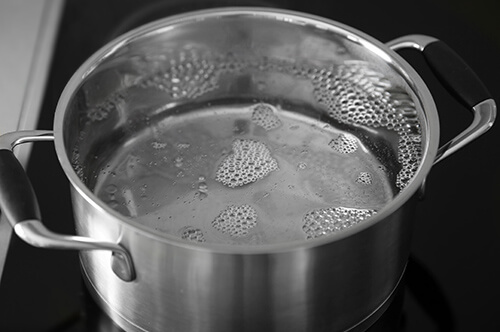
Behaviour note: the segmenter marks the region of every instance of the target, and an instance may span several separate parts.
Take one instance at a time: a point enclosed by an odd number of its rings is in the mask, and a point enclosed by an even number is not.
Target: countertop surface
[[[62,9],[62,1],[56,0],[35,1],[19,0],[1,0],[0,5],[0,42],[2,51],[0,53],[0,98],[2,105],[0,111],[0,134],[20,129],[32,129],[36,127],[38,116],[40,110],[48,72],[50,67],[51,57],[57,33],[59,16]]]
[[[33,1],[27,0],[1,0],[0,5],[0,97],[2,106],[0,110],[0,135],[11,131],[32,129],[36,128],[41,107],[54,46],[57,34],[59,20],[62,9],[62,0],[54,0]],[[2,273],[11,233],[11,227],[0,212],[0,281]],[[15,153],[23,165],[27,165],[30,149],[27,145],[16,149]]]

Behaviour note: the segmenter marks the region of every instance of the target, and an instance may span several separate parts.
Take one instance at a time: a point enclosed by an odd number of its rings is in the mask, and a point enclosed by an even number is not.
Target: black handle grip
[[[37,200],[31,183],[21,164],[11,150],[1,149],[0,152],[0,208],[10,222],[13,226],[19,222],[32,219],[40,220],[41,216]]]
[[[483,101],[491,98],[491,95],[478,77],[459,55],[442,41],[435,41],[425,46],[423,53],[428,64],[436,76],[455,98],[457,98],[466,108],[471,108]]]

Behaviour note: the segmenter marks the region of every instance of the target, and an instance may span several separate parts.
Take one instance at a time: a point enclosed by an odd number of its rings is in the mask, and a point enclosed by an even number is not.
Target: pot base
[[[341,332],[360,332],[395,331],[398,325],[401,307],[404,294],[404,283],[402,282],[406,269],[406,265],[396,285],[385,300],[370,314],[353,326]],[[130,320],[124,317],[104,299],[102,295],[99,293],[90,279],[84,266],[81,264],[83,279],[88,291],[95,302],[112,321],[122,329],[127,332],[151,332],[139,326]],[[324,331],[327,332],[336,332],[334,331]]]

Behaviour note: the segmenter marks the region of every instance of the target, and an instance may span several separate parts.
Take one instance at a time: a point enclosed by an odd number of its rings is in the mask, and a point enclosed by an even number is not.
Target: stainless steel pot
[[[84,278],[97,301],[116,323],[128,331],[331,331],[364,330],[383,313],[404,271],[409,252],[414,205],[432,166],[488,130],[494,122],[496,107],[485,88],[460,58],[443,43],[431,37],[416,35],[403,37],[386,44],[343,24],[315,16],[276,9],[230,8],[195,12],[164,19],[137,29],[111,42],[96,53],[76,72],[64,90],[57,107],[53,131],[14,132],[0,136],[0,202],[17,235],[33,246],[79,250]],[[109,156],[138,140],[158,116],[165,117],[195,105],[228,98],[244,98],[256,101],[280,100],[284,103],[310,106],[314,111],[303,114],[321,121],[337,124],[365,143],[386,170],[392,185],[393,197],[371,217],[338,231],[321,233],[318,237],[257,245],[232,245],[206,242],[196,243],[154,229],[122,214],[95,193],[100,175],[105,173]],[[58,157],[71,185],[77,236],[54,234],[42,225],[35,195],[24,172],[11,151],[20,143],[54,139]],[[394,51],[411,47],[422,52],[439,79],[475,115],[472,125],[454,139],[440,147],[438,117],[433,99],[425,84],[412,67]],[[152,107],[126,107],[152,98],[148,89],[161,92],[163,97]],[[360,99],[365,103],[363,108],[349,111]],[[414,142],[402,143],[402,136],[414,138]],[[189,75],[185,86],[177,85]],[[368,109],[378,104],[375,114]],[[198,61],[195,66],[185,58]],[[347,100],[344,114],[342,99]],[[327,72],[335,77],[325,78]]]

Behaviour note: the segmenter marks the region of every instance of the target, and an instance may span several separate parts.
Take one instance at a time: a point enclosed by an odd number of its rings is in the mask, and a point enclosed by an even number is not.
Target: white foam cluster
[[[370,68],[369,64],[361,61],[356,61],[327,69],[317,70],[311,76],[313,83],[315,96],[318,101],[327,107],[329,116],[340,122],[356,126],[381,127],[396,131],[399,136],[398,155],[402,168],[397,177],[396,185],[400,190],[407,186],[416,172],[422,156],[421,149],[421,143],[413,138],[422,136],[415,106],[406,92],[393,87],[390,81],[381,74]]]
[[[174,100],[185,98],[196,98],[219,87],[218,86],[219,76],[221,72],[217,67],[213,60],[210,61],[204,58],[203,53],[195,49],[189,49],[170,56],[166,69],[147,77],[140,82],[140,86],[146,88],[155,88],[164,91],[168,96]]]
[[[275,110],[273,106],[264,103],[260,103],[252,106],[252,116],[251,118],[252,122],[268,131],[280,127],[282,123],[278,116],[275,114]]]
[[[373,180],[372,179],[372,175],[368,172],[360,172],[355,182],[359,184],[366,185],[371,185]]]
[[[316,88],[315,95],[320,102],[327,106],[329,111],[329,115],[339,121],[344,123],[377,127],[383,126],[392,129],[397,125],[399,120],[396,116],[396,112],[389,102],[390,97],[390,93],[385,90],[391,85],[380,73],[372,70],[365,64],[361,62],[359,63],[351,63],[320,71],[314,76],[313,81]]]
[[[236,139],[232,145],[232,153],[225,158],[219,166],[216,173],[216,181],[220,182],[228,187],[233,188],[258,181],[266,176],[271,172],[278,169],[278,165],[277,160],[272,157],[270,151],[264,143],[249,139]]]
[[[357,140],[354,136],[347,134],[340,134],[337,138],[333,139],[329,142],[329,146],[334,150],[339,153],[344,154],[354,153],[357,149],[358,147]]]
[[[396,183],[397,187],[402,188],[406,187],[412,179],[413,175],[417,172],[420,162],[422,154],[421,143],[421,135],[405,134],[400,135],[398,145],[398,160],[402,166],[401,171],[397,174]]]
[[[212,226],[217,230],[223,233],[228,234],[234,237],[242,237],[247,235],[249,230],[256,226],[257,222],[257,213],[254,208],[247,204],[236,206],[232,205],[223,210],[219,216],[212,222]]]
[[[200,243],[205,242],[205,239],[203,231],[201,229],[188,226],[183,228],[181,236],[182,239],[192,242],[195,242]]]
[[[302,229],[305,233],[308,239],[316,238],[330,234],[350,227],[376,214],[376,211],[371,209],[361,209],[341,207],[334,208],[318,209],[306,214],[303,219],[304,223]]]

